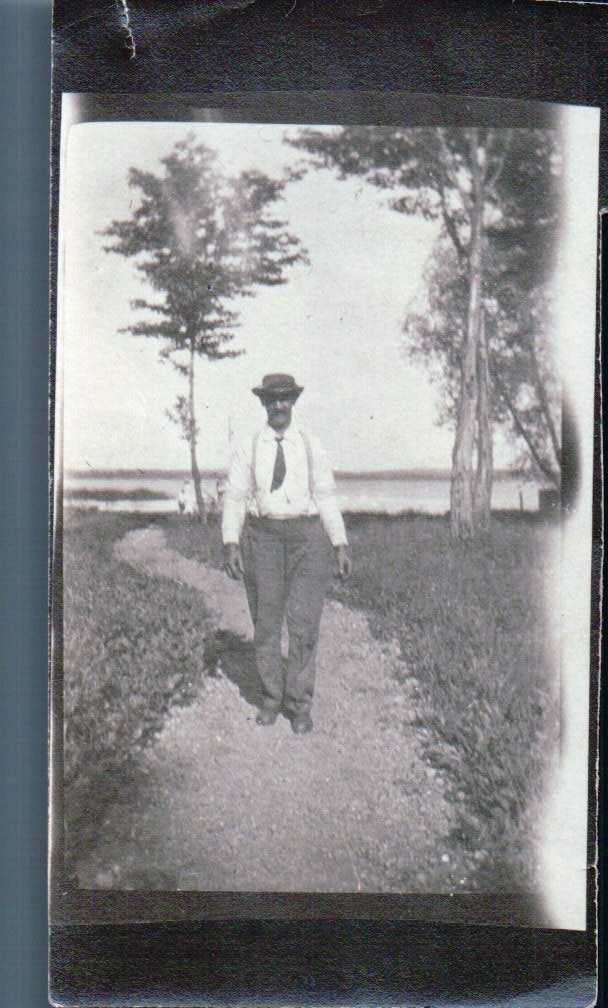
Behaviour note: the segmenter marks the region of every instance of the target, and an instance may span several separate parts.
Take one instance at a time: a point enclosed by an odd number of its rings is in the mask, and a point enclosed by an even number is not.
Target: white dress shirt
[[[286,466],[285,478],[281,486],[275,491],[270,490],[277,451],[277,433],[267,423],[256,435],[249,435],[236,445],[231,459],[223,509],[222,534],[224,544],[239,543],[246,514],[282,519],[318,515],[333,546],[346,545],[347,541],[343,519],[338,504],[333,474],[326,454],[319,440],[311,435],[307,435],[312,459],[312,496],[310,492],[308,455],[302,433],[291,425],[281,436]],[[252,484],[252,462],[255,439],[255,488]]]

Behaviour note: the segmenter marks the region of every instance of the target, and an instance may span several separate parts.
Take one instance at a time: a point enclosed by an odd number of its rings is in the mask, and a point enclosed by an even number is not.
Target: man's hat
[[[295,402],[304,388],[298,385],[290,374],[275,373],[264,376],[262,380],[262,385],[252,389],[253,393],[263,401],[267,399],[281,398],[281,397],[290,399]]]

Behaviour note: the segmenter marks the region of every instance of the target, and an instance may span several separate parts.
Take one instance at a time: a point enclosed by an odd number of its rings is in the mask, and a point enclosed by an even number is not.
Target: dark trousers
[[[288,714],[309,713],[312,705],[315,676],[315,660],[322,609],[331,571],[331,547],[318,517],[280,519],[248,517],[241,544],[245,574],[244,579],[254,630],[254,642],[257,666],[264,692],[264,706],[271,709],[284,708]],[[281,636],[284,617],[290,638],[286,674],[284,674],[281,650]]]

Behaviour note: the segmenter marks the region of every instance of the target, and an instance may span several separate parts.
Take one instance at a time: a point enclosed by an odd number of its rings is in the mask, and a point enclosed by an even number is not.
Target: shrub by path
[[[160,734],[140,757],[133,779],[124,783],[123,794],[107,813],[96,848],[79,865],[80,884],[86,887],[283,891],[447,891],[460,886],[450,862],[449,831],[454,821],[441,776],[423,762],[415,719],[416,681],[404,670],[397,647],[372,638],[364,615],[333,601],[326,602],[320,636],[312,735],[295,737],[283,716],[269,729],[254,724],[259,692],[251,647],[251,624],[243,587],[219,571],[168,549],[161,529],[152,527],[130,531],[116,547],[119,557],[145,574],[173,579],[200,593],[216,627],[218,675],[205,677],[198,695],[188,707],[173,707]]]

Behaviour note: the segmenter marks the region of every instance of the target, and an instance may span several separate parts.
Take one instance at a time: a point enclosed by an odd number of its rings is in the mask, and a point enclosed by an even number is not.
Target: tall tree
[[[457,257],[462,273],[462,293],[465,305],[462,336],[457,357],[458,383],[456,398],[455,437],[452,459],[451,526],[454,538],[468,539],[489,526],[491,481],[491,431],[489,423],[490,377],[485,328],[487,321],[483,303],[488,286],[487,268],[489,240],[504,244],[506,259],[513,246],[520,248],[530,241],[542,261],[549,259],[557,217],[555,177],[559,161],[553,131],[539,129],[346,127],[331,131],[307,129],[289,141],[308,152],[316,164],[333,168],[341,178],[356,175],[389,192],[390,205],[397,211],[438,220]],[[516,270],[528,269],[533,257],[519,254]]]
[[[553,323],[551,282],[539,272],[515,270],[510,256],[505,257],[503,248],[497,255],[491,243],[486,263],[488,293],[483,300],[478,359],[477,466],[474,483],[474,508],[478,515],[477,525],[483,530],[485,517],[483,498],[491,494],[492,427],[499,425],[519,450],[519,463],[559,489],[561,474],[561,394],[551,350]],[[466,275],[452,247],[440,239],[426,267],[423,287],[410,307],[404,326],[404,352],[427,367],[432,379],[442,389],[442,408],[439,420],[455,427],[458,409],[460,361],[466,323]]]
[[[239,322],[237,299],[253,295],[256,286],[285,283],[286,268],[307,257],[300,243],[272,213],[273,205],[280,200],[289,177],[271,178],[258,171],[246,171],[233,178],[224,176],[218,166],[217,153],[188,135],[162,160],[162,175],[130,168],[128,183],[139,195],[138,204],[129,219],[113,221],[103,234],[116,240],[105,250],[134,260],[135,267],[158,297],[137,299],[131,306],[145,315],[122,330],[129,334],[163,340],[160,357],[170,362],[187,381],[187,394],[179,395],[170,417],[179,423],[189,445],[191,470],[199,516],[205,513],[197,455],[199,432],[196,415],[195,361],[198,356],[213,361],[234,357],[242,352],[231,347]]]

